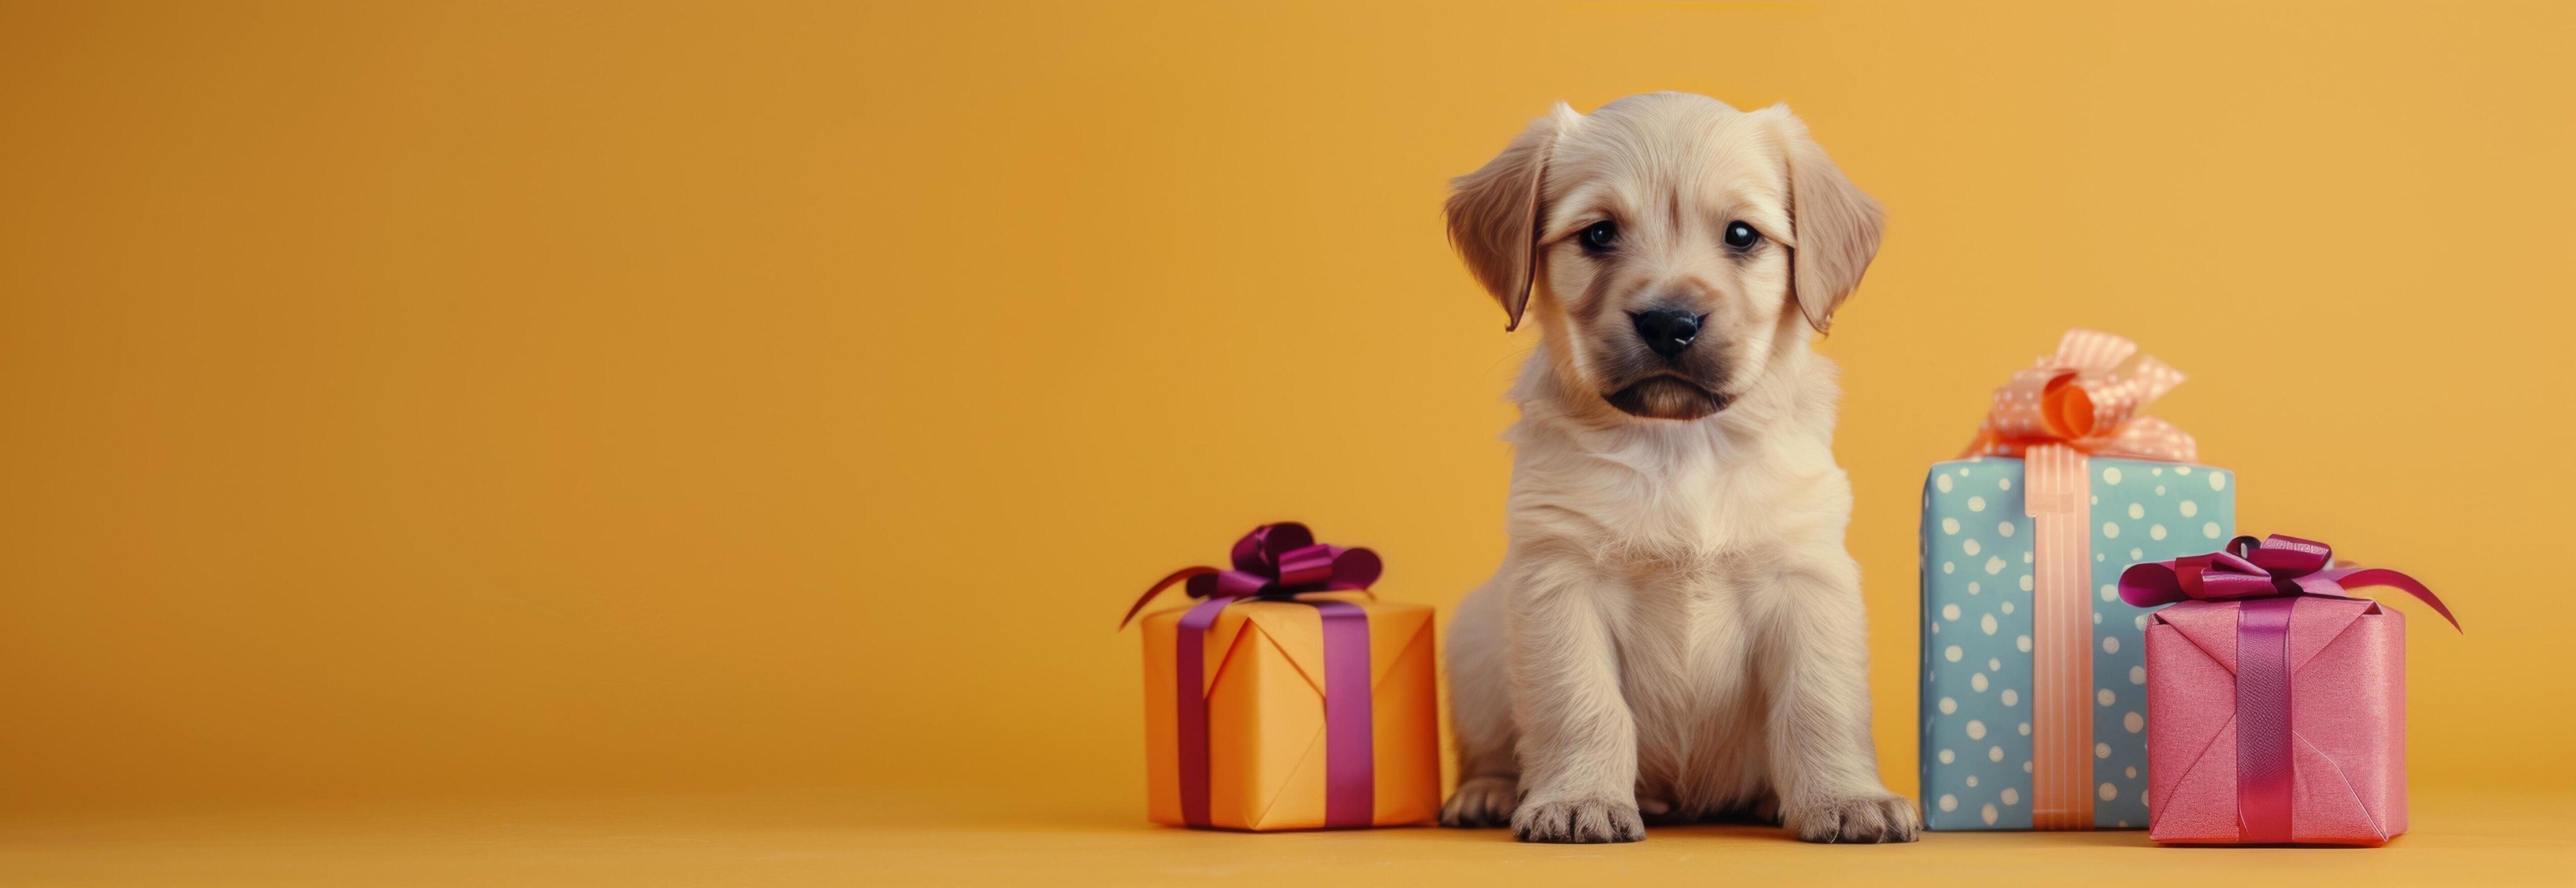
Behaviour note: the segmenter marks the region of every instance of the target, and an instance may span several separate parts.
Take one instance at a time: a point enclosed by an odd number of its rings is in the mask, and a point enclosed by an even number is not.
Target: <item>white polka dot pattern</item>
[[[2033,544],[2020,459],[1990,458],[1939,463],[1926,481],[1922,548],[1923,620],[1920,775],[1928,826],[1936,830],[2025,830],[2031,828],[2035,754],[2029,725],[2049,714],[2030,700],[2035,629],[2032,622]],[[2132,563],[2209,552],[2208,540],[2232,534],[2234,498],[2225,470],[2096,456],[2085,476],[2091,483],[2091,557],[2084,578],[2093,615],[2091,717],[2096,748],[2079,754],[2093,763],[2093,777],[2073,789],[2095,796],[2095,825],[2146,824],[2142,636],[2146,611],[2117,600],[2117,576]],[[2107,480],[2106,469],[2119,469],[2119,483]],[[1936,802],[1943,794],[1952,797],[1946,810]]]

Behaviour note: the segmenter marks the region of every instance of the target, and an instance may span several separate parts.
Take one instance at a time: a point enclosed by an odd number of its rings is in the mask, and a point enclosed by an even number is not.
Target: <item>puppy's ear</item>
[[[1506,331],[1518,328],[1533,285],[1540,193],[1548,160],[1559,136],[1582,117],[1561,102],[1547,116],[1541,117],[1482,168],[1452,180],[1452,192],[1445,206],[1450,240],[1481,284],[1500,302],[1508,317]]]
[[[1855,188],[1811,137],[1806,126],[1784,103],[1760,112],[1770,117],[1788,167],[1792,218],[1792,284],[1801,312],[1818,333],[1828,332],[1835,312],[1858,286],[1879,245],[1884,223],[1883,210],[1875,200]]]

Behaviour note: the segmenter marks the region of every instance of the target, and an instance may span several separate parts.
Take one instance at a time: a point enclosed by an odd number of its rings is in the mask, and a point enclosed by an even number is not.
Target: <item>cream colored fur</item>
[[[1508,505],[1509,551],[1497,574],[1462,603],[1449,631],[1448,664],[1462,781],[1441,816],[1447,826],[1511,825],[1521,840],[1565,843],[1642,839],[1645,823],[1774,816],[1806,841],[1913,841],[1921,823],[1913,804],[1882,787],[1872,745],[1859,569],[1843,545],[1852,492],[1830,449],[1837,393],[1834,367],[1808,345],[1857,284],[1878,243],[1878,206],[1848,184],[1784,106],[1745,114],[1706,97],[1664,93],[1630,97],[1583,116],[1560,104],[1483,170],[1460,178],[1449,208],[1453,238],[1472,269],[1518,323],[1525,300],[1544,334],[1512,393],[1523,415],[1506,435],[1516,452]],[[1705,314],[1696,364],[1672,370],[1639,353],[1628,312],[1677,303]],[[1689,380],[1724,406],[1697,419],[1643,418],[1612,407],[1605,393],[1656,374]],[[1576,242],[1576,232],[1607,218],[1620,227],[1620,250],[1595,255]],[[1718,234],[1739,220],[1765,235],[1754,250],[1730,250]]]

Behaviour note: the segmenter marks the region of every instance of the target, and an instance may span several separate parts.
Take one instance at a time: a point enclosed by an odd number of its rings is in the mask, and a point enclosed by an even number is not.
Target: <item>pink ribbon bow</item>
[[[1232,570],[1203,566],[1185,567],[1156,582],[1133,604],[1119,625],[1122,630],[1147,604],[1172,585],[1186,581],[1185,593],[1193,599],[1267,597],[1289,597],[1308,592],[1337,591],[1364,591],[1379,578],[1383,566],[1376,553],[1366,548],[1317,544],[1307,526],[1294,522],[1280,522],[1255,528],[1235,543],[1231,551]]]
[[[2183,462],[2196,461],[2196,444],[2190,435],[2160,418],[2138,415],[2139,410],[2188,378],[2180,371],[2150,356],[2138,356],[2135,342],[2110,333],[2077,328],[2066,331],[2055,354],[2039,358],[2034,368],[2017,372],[2005,385],[1995,390],[1989,414],[1961,456],[1982,455],[2020,457],[2031,445],[2063,444],[2087,454]]]
[[[2396,570],[2333,565],[2331,547],[2321,542],[2273,534],[2262,540],[2239,535],[2221,552],[2130,566],[2120,577],[2119,593],[2131,606],[2148,607],[2185,601],[2240,602],[2237,635],[2236,702],[2239,841],[2246,844],[2284,844],[2294,839],[2293,680],[2288,641],[2291,616],[2297,599],[2306,596],[2353,599],[2347,589],[2387,585],[2404,590],[2426,603],[2458,629],[2459,623],[2440,599],[2418,581]]]
[[[2401,589],[2426,603],[2459,630],[2461,626],[2442,601],[2423,584],[2400,571],[2334,564],[2329,544],[2275,534],[2259,540],[2251,536],[2238,536],[2221,552],[2134,565],[2123,572],[2118,589],[2122,599],[2133,606],[2152,607],[2186,600],[2223,601],[2308,595],[2357,600],[2349,589],[2383,586]]]

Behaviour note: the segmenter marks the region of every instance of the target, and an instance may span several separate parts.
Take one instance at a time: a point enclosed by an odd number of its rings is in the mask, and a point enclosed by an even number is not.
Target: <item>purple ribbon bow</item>
[[[1308,528],[1292,521],[1259,526],[1236,542],[1231,551],[1232,570],[1201,566],[1179,569],[1153,585],[1133,604],[1120,624],[1122,630],[1144,606],[1173,584],[1186,582],[1185,593],[1200,601],[1183,615],[1177,627],[1176,676],[1179,779],[1185,823],[1195,826],[1211,826],[1205,647],[1207,633],[1227,606],[1249,598],[1297,603],[1315,607],[1322,618],[1326,725],[1326,826],[1334,827],[1370,826],[1374,819],[1374,762],[1370,640],[1366,610],[1348,602],[1327,600],[1301,601],[1296,596],[1310,592],[1365,591],[1382,573],[1382,561],[1370,549],[1317,544]]]
[[[2149,607],[2186,601],[2240,602],[2237,643],[2237,780],[2241,843],[2273,844],[2293,842],[2292,686],[2288,639],[2290,619],[2297,598],[2305,596],[2358,600],[2346,590],[2376,586],[2397,587],[2422,600],[2459,630],[2459,623],[2443,602],[2418,580],[2395,570],[2334,564],[2328,544],[2275,534],[2259,540],[2251,536],[2236,536],[2222,552],[2133,565],[2121,574],[2120,597],[2132,606]]]

